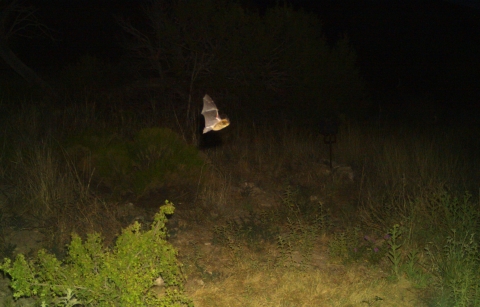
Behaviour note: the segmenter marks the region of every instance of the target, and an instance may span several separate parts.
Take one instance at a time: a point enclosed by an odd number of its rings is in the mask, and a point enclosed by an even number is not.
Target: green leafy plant
[[[281,266],[288,267],[292,267],[290,266],[294,265],[299,263],[295,260],[294,255],[295,249],[292,243],[289,239],[279,235],[277,239],[277,244],[279,251],[279,256],[276,263]]]
[[[414,281],[417,287],[423,288],[427,286],[431,280],[431,275],[426,273],[421,269],[420,264],[419,254],[418,250],[413,250],[407,255],[407,259],[403,267],[405,272],[410,280]]]
[[[11,277],[11,286],[14,291],[14,298],[27,297],[34,297],[44,305],[61,306],[73,306],[77,305],[94,306],[193,306],[192,302],[183,292],[183,281],[180,267],[176,259],[177,251],[166,241],[167,235],[166,228],[167,216],[174,213],[174,205],[167,201],[155,216],[150,231],[141,231],[141,225],[137,222],[124,229],[118,238],[114,248],[108,249],[103,246],[101,236],[97,233],[89,234],[84,243],[78,235],[73,234],[71,242],[68,246],[68,256],[63,262],[44,250],[40,250],[34,260],[27,260],[23,254],[18,255],[14,261],[7,259],[0,265],[0,269]],[[160,277],[164,281],[166,289],[165,295],[157,296],[151,290],[155,280]]]
[[[438,278],[437,280],[444,300],[448,302],[449,306],[477,306],[480,302],[480,254],[478,244],[475,239],[475,234],[458,234],[456,230],[452,230],[452,235],[447,238],[447,241],[442,250],[432,250],[428,248],[427,250],[432,260],[435,274]]]
[[[347,259],[349,254],[349,250],[347,234],[346,232],[337,232],[333,234],[333,237],[329,243],[328,246],[329,255],[333,258]]]
[[[387,255],[388,259],[392,262],[392,268],[394,275],[396,278],[400,277],[401,271],[401,263],[402,259],[400,249],[403,244],[399,243],[399,238],[402,234],[402,230],[401,232],[400,227],[397,223],[389,232],[390,236],[389,244],[390,248]]]
[[[440,201],[439,210],[443,216],[441,220],[444,221],[445,228],[450,230],[455,229],[460,235],[468,233],[480,231],[480,212],[477,206],[471,202],[471,195],[467,192],[460,198],[452,195],[444,191],[440,196]]]
[[[350,261],[354,261],[362,257],[366,249],[359,245],[359,233],[360,229],[357,227],[349,228],[344,231],[340,232],[335,232],[333,236],[328,244],[329,249],[328,250],[331,257],[347,262]]]

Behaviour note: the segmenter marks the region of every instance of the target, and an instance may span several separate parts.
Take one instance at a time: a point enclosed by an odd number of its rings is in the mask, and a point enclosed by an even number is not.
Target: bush
[[[171,130],[166,128],[147,128],[139,131],[136,137],[132,150],[133,158],[135,163],[136,169],[133,176],[133,188],[136,193],[140,194],[150,189],[164,184],[175,176],[180,175],[182,183],[199,169],[203,162],[199,155],[198,149],[193,146],[188,145],[175,133]]]
[[[93,132],[71,141],[68,150],[75,158],[77,164],[90,164],[94,168],[97,179],[114,191],[123,193],[127,191],[139,196],[156,188],[170,183],[177,178],[182,178],[183,182],[195,173],[203,163],[196,148],[185,143],[176,133],[169,129],[156,127],[142,129],[130,140],[124,137],[106,133],[98,135]]]
[[[179,265],[176,259],[177,252],[166,240],[167,236],[166,229],[167,214],[174,214],[174,205],[167,201],[155,216],[151,229],[147,231],[142,231],[140,223],[136,222],[125,229],[118,238],[115,247],[111,249],[104,248],[100,234],[96,233],[89,234],[85,242],[76,234],[72,234],[72,240],[68,247],[68,257],[62,262],[45,250],[41,250],[33,260],[27,260],[23,254],[18,255],[13,263],[10,259],[5,259],[0,266],[0,270],[9,275],[12,280],[10,286],[14,289],[14,298],[27,297],[34,297],[45,306],[73,306],[77,305],[88,306],[193,306],[192,302],[183,292],[183,283]],[[155,295],[151,289],[155,282],[160,276],[163,280],[166,288],[165,294],[161,296]]]

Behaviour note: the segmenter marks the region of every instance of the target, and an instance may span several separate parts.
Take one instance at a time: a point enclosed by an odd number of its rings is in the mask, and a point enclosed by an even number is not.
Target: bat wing
[[[203,105],[202,114],[204,114],[206,112],[213,111],[217,111],[218,113],[218,110],[214,102],[209,95],[205,95],[203,99]]]
[[[217,131],[222,129],[226,127],[230,124],[229,120],[227,118],[221,119],[218,113],[218,110],[214,102],[209,95],[205,95],[203,99],[203,105],[202,114],[205,118],[205,127],[202,133],[206,133],[212,130]]]
[[[205,95],[203,99],[203,105],[202,114],[205,118],[205,129],[204,127],[203,133],[209,132],[209,131],[213,130],[213,127],[222,119],[220,119],[218,114],[218,110],[214,102],[210,97],[209,95]]]

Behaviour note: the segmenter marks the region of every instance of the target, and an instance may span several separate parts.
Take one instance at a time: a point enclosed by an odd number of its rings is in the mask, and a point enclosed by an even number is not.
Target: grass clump
[[[450,236],[448,236],[445,245],[440,250],[437,246],[432,248],[428,247],[427,251],[431,261],[433,274],[438,294],[437,302],[438,306],[478,306],[480,302],[480,254],[478,244],[478,240],[473,233],[462,234],[453,229]]]
[[[18,255],[13,263],[10,259],[5,259],[0,268],[5,273],[12,278],[11,285],[16,299],[23,297],[33,297],[44,306],[73,306],[77,305],[92,306],[193,306],[192,302],[183,292],[183,280],[179,265],[176,259],[177,252],[167,241],[166,226],[167,216],[174,213],[174,205],[167,201],[155,216],[150,231],[141,231],[141,225],[137,222],[124,229],[118,238],[113,249],[104,248],[100,234],[96,233],[89,234],[85,242],[76,234],[72,234],[72,240],[68,247],[68,255],[63,262],[44,250],[39,251],[38,255],[32,260],[27,260],[23,254]],[[163,280],[166,291],[162,294],[156,295],[151,289],[159,278]]]
[[[429,206],[429,213],[423,212],[422,217],[427,223],[420,223],[419,216],[412,217],[417,221],[408,228],[404,226],[395,225],[389,230],[387,242],[389,247],[386,255],[392,270],[392,279],[397,281],[404,276],[409,278],[417,287],[426,288],[429,284],[435,295],[431,302],[437,306],[477,306],[480,302],[480,252],[478,242],[479,211],[471,201],[470,194],[466,193],[463,197],[457,197],[447,192],[433,194],[424,206]],[[417,237],[419,233],[423,234],[429,242],[425,248],[425,257],[413,246],[420,241]],[[437,226],[433,230],[432,226]]]
[[[107,203],[94,196],[90,188],[89,178],[82,178],[77,170],[70,162],[47,145],[33,144],[29,150],[17,150],[12,163],[7,164],[5,175],[2,179],[15,188],[7,195],[4,213],[11,225],[18,229],[24,227],[40,227],[48,240],[47,245],[53,249],[61,249],[68,240],[71,232],[83,233],[94,232],[102,232],[105,236],[106,242],[110,243],[119,228],[119,224]]]

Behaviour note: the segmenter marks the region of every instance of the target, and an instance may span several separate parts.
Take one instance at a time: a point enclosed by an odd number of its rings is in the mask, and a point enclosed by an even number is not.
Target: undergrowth
[[[88,165],[90,170],[95,170],[94,178],[120,196],[131,193],[138,197],[155,189],[173,183],[181,179],[184,181],[195,178],[191,176],[196,174],[203,162],[199,155],[198,149],[185,143],[178,134],[167,128],[152,127],[141,129],[132,137],[108,133],[89,132],[79,136],[72,136],[67,143],[67,151],[74,160],[79,169],[84,165]]]
[[[28,260],[20,253],[13,262],[8,258],[0,265],[0,269],[11,278],[11,285],[16,299],[23,297],[32,297],[43,306],[161,306],[193,306],[192,302],[183,292],[183,278],[180,266],[176,258],[177,252],[167,240],[166,224],[168,215],[174,214],[174,205],[167,201],[155,216],[150,230],[142,231],[140,223],[136,222],[123,230],[112,249],[104,247],[100,233],[89,234],[83,243],[79,235],[72,233],[72,240],[68,247],[68,255],[64,261],[60,261],[53,255],[44,250],[40,250],[35,258]],[[165,294],[156,296],[151,289],[158,278],[162,279],[166,288]]]
[[[104,201],[94,195],[91,189],[89,178],[81,176],[77,169],[68,158],[53,149],[52,140],[47,137],[44,141],[32,143],[29,149],[18,149],[13,157],[7,164],[7,170],[2,180],[15,188],[8,193],[7,204],[4,212],[10,216],[9,221],[19,220],[23,222],[24,227],[31,227],[32,223],[40,226],[40,230],[45,234],[50,248],[57,250],[66,243],[71,232],[87,233],[96,231],[104,234],[107,242],[111,243],[114,234],[120,226],[111,209]],[[21,217],[16,220],[12,217]]]

